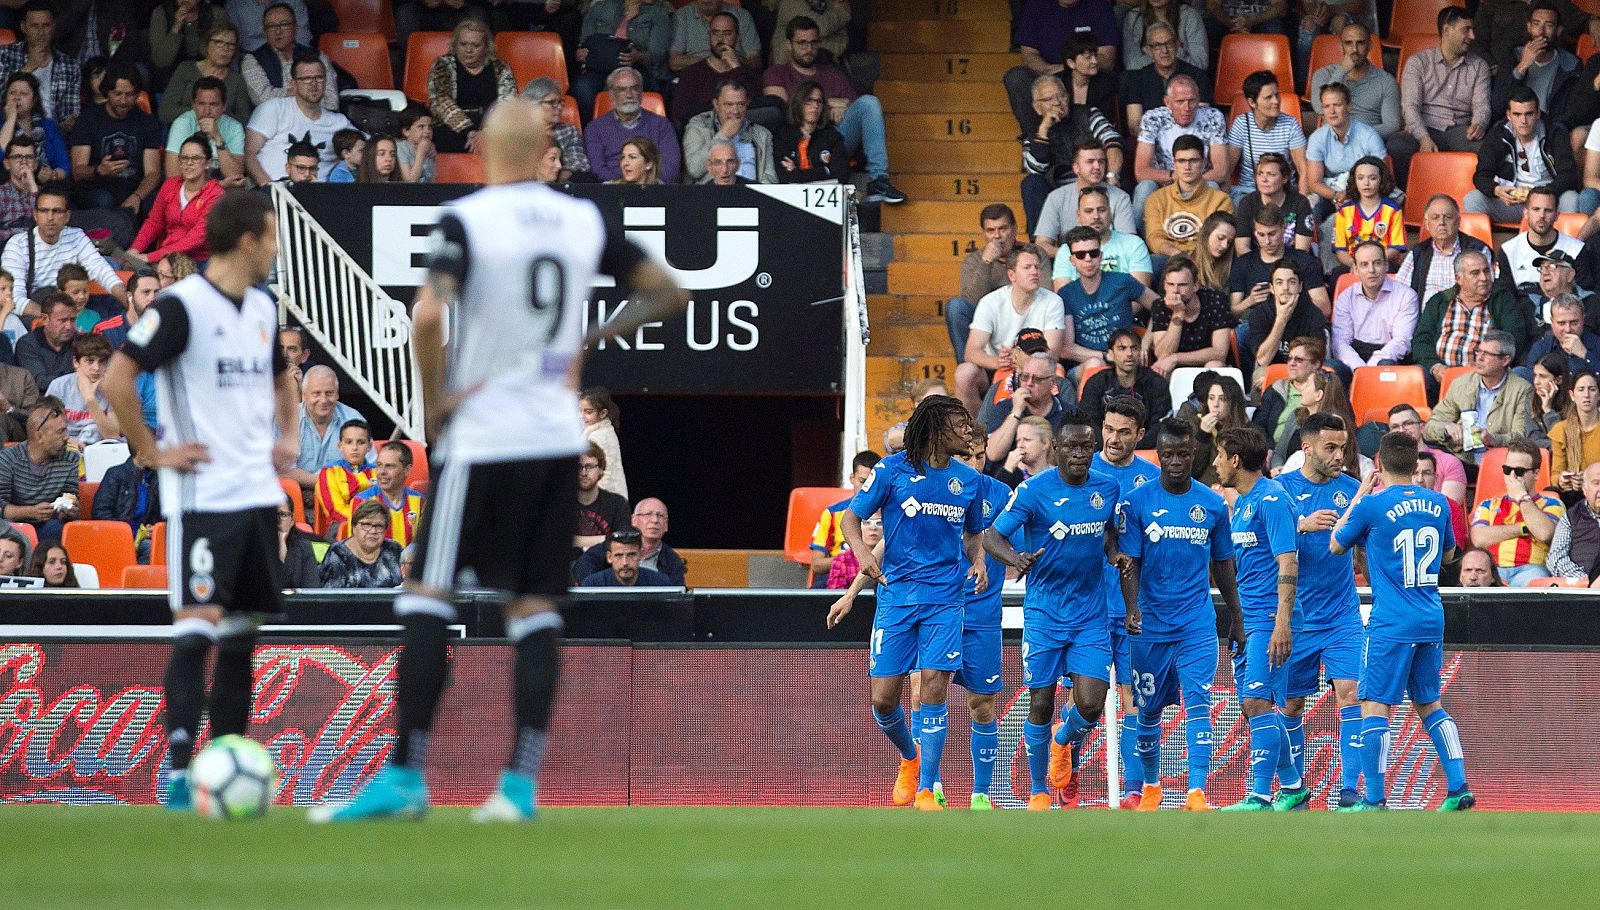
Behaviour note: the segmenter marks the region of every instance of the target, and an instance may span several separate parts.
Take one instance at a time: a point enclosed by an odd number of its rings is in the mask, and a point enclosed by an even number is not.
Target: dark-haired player
[[[514,97],[495,104],[482,127],[487,187],[450,205],[435,232],[426,281],[414,305],[414,341],[437,478],[417,536],[415,562],[395,607],[404,628],[397,683],[398,731],[391,760],[348,805],[313,814],[313,821],[419,816],[429,807],[424,769],[432,721],[447,675],[446,629],[457,618],[450,598],[463,579],[510,594],[504,621],[514,652],[511,683],[514,711],[512,749],[495,793],[473,816],[478,822],[531,820],[559,670],[559,600],[567,591],[567,556],[577,525],[575,502],[578,455],[586,449],[573,379],[587,343],[678,314],[687,300],[668,274],[632,243],[607,230],[595,205],[549,189],[538,181],[540,160],[551,143],[548,123],[535,103]],[[582,335],[583,302],[596,271],[615,276],[630,288],[629,304],[610,322]],[[451,325],[449,349],[442,346],[445,311]]]
[[[1118,740],[1122,782],[1121,808],[1134,808],[1140,800],[1139,778],[1131,772],[1138,761],[1138,723],[1132,684],[1133,678],[1130,644],[1126,623],[1127,609],[1116,567],[1105,567],[1105,593],[1114,668],[1121,708]],[[1146,432],[1147,410],[1142,400],[1134,395],[1117,395],[1106,401],[1101,421],[1101,449],[1095,457],[1090,470],[1111,476],[1119,485],[1119,501],[1141,486],[1158,478],[1159,468],[1136,455],[1136,447]]]
[[[1071,787],[1069,805],[1076,802],[1076,777],[1083,741],[1100,717],[1106,700],[1112,656],[1110,638],[1105,622],[1104,567],[1110,562],[1126,565],[1127,559],[1116,552],[1114,517],[1120,489],[1113,478],[1090,471],[1096,441],[1094,429],[1083,411],[1066,411],[1054,442],[1058,469],[1037,474],[1020,485],[984,539],[987,551],[1030,577],[1024,601],[1023,674],[1030,691],[1029,715],[1023,729],[1031,780],[1029,810],[1048,810],[1054,802],[1049,788]],[[1063,676],[1071,678],[1073,707],[1063,710],[1063,722],[1052,731],[1056,684]],[[1066,757],[1065,768],[1051,769],[1051,737]],[[1020,531],[1026,536],[1021,554],[1006,538]]]
[[[1333,528],[1330,550],[1337,555],[1355,546],[1363,546],[1374,599],[1367,626],[1366,662],[1359,688],[1362,711],[1362,753],[1365,793],[1362,810],[1386,809],[1386,773],[1392,711],[1408,693],[1415,713],[1428,731],[1450,788],[1439,811],[1468,810],[1476,801],[1467,785],[1464,758],[1456,723],[1440,703],[1444,616],[1438,589],[1438,569],[1455,551],[1448,501],[1443,495],[1411,484],[1417,456],[1416,442],[1405,433],[1391,432],[1381,439],[1378,461],[1385,489],[1371,494],[1378,471],[1364,480],[1353,502]]]
[[[979,474],[958,459],[968,454],[970,417],[957,398],[936,395],[923,399],[906,425],[905,449],[880,461],[843,516],[842,530],[866,577],[880,584],[869,648],[872,708],[877,725],[897,748],[902,760],[893,795],[896,806],[913,802],[921,810],[942,810],[932,785],[938,780],[947,723],[947,688],[953,672],[962,666],[963,644],[964,576],[971,575],[975,592],[981,594],[989,584],[980,539],[985,526]],[[921,728],[914,743],[901,704],[904,676],[914,668],[920,668]],[[861,520],[881,511],[884,524],[882,564],[861,539]],[[828,622],[832,627],[851,607],[843,599],[830,610]]]
[[[1275,707],[1282,697],[1286,666],[1292,644],[1291,625],[1298,579],[1295,533],[1296,514],[1283,487],[1263,474],[1269,451],[1267,436],[1257,427],[1246,426],[1225,431],[1220,435],[1213,464],[1222,486],[1235,489],[1239,495],[1232,506],[1231,535],[1236,557],[1238,586],[1246,638],[1244,653],[1234,658],[1234,677],[1242,714],[1247,718],[1250,732],[1250,780],[1246,797],[1227,811],[1272,811],[1272,783],[1278,769],[1283,733]]]
[[[1334,524],[1354,498],[1361,483],[1345,471],[1345,448],[1350,430],[1338,414],[1320,413],[1310,415],[1299,427],[1304,463],[1300,470],[1281,474],[1277,479],[1290,496],[1299,515],[1296,527],[1300,582],[1291,627],[1293,638],[1281,711],[1286,743],[1279,757],[1279,792],[1273,805],[1278,812],[1304,809],[1312,795],[1304,783],[1303,720],[1306,698],[1318,691],[1324,672],[1333,690],[1339,713],[1340,809],[1351,809],[1361,801],[1357,791],[1361,770],[1361,710],[1357,697],[1365,640],[1351,552],[1333,554],[1328,545]]]
[[[1131,644],[1135,697],[1139,714],[1139,747],[1142,794],[1139,811],[1157,811],[1162,801],[1159,771],[1162,710],[1182,699],[1186,718],[1188,788],[1185,809],[1210,810],[1204,791],[1210,770],[1212,741],[1211,689],[1216,673],[1218,619],[1227,630],[1233,656],[1243,653],[1243,629],[1235,578],[1228,512],[1222,497],[1190,478],[1196,442],[1194,425],[1180,418],[1163,419],[1156,438],[1161,471],[1158,483],[1146,483],[1123,498],[1118,512],[1119,548],[1133,560],[1121,580],[1129,604],[1128,631],[1136,637]],[[1210,590],[1214,580],[1223,601],[1214,607]]]
[[[282,612],[276,508],[283,498],[276,472],[293,464],[299,447],[294,417],[299,391],[276,344],[277,306],[256,284],[265,279],[277,255],[276,222],[269,197],[246,191],[229,191],[206,214],[206,238],[212,257],[204,275],[191,275],[163,292],[128,332],[123,349],[113,357],[105,383],[106,395],[140,465],[159,469],[162,501],[173,545],[168,548],[169,599],[174,613],[173,650],[164,681],[172,772],[167,785],[167,806],[180,809],[190,805],[186,774],[203,711],[209,713],[212,736],[245,733],[251,708],[253,651],[261,616]],[[141,369],[155,373],[161,441],[145,423],[137,381]],[[206,705],[205,663],[213,645],[217,646],[213,685]]]

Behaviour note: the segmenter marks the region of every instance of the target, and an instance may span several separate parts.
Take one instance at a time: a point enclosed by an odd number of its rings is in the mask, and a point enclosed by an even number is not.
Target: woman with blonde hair
[[[648,137],[636,136],[623,143],[619,158],[620,177],[606,183],[632,185],[660,185],[660,156],[654,143]]]
[[[1197,268],[1197,279],[1202,286],[1227,294],[1235,250],[1235,241],[1238,231],[1233,217],[1229,212],[1218,211],[1209,216],[1203,223],[1199,232],[1199,239],[1192,256]]]
[[[482,122],[487,110],[498,100],[517,94],[517,87],[510,67],[495,55],[493,38],[486,24],[474,18],[465,18],[453,29],[449,53],[436,59],[427,77],[429,108],[437,124],[433,138],[434,146],[442,153],[479,152]]]
[[[1575,502],[1581,498],[1581,474],[1586,466],[1600,461],[1600,379],[1594,371],[1585,369],[1575,372],[1569,381],[1562,419],[1550,429],[1551,457],[1551,480],[1565,501]]]

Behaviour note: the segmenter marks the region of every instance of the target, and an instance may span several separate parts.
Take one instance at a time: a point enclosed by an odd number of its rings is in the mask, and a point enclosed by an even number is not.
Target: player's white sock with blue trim
[[[1463,752],[1456,723],[1442,707],[1423,720],[1435,747],[1438,760],[1445,772],[1450,794],[1458,793],[1467,787]]]
[[[1138,793],[1142,787],[1142,771],[1139,767],[1138,738],[1138,723],[1135,715],[1125,714],[1120,718],[1119,737],[1119,750],[1122,767],[1122,783],[1124,795]]]
[[[1143,773],[1142,785],[1161,786],[1160,767],[1162,724],[1160,713],[1148,714],[1140,713],[1137,748]]]
[[[972,793],[988,795],[992,783],[998,747],[998,722],[992,720],[986,723],[973,722],[971,726],[970,747],[973,764],[973,779]]]
[[[1351,705],[1340,708],[1340,733],[1341,791],[1346,791],[1353,796],[1357,795],[1362,766],[1361,750],[1362,746],[1362,727],[1361,710],[1359,705]]]
[[[1030,776],[1030,793],[1049,793],[1048,774],[1050,753],[1049,744],[1051,737],[1051,724],[1036,724],[1028,720],[1024,725],[1023,737],[1027,753]]]
[[[1277,714],[1271,710],[1249,718],[1251,783],[1248,794],[1267,800],[1271,798],[1272,782],[1279,765],[1279,756],[1283,747],[1283,731]]]
[[[1280,743],[1275,771],[1282,786],[1290,790],[1299,790],[1303,785],[1303,769],[1304,729],[1302,717],[1277,714],[1280,733]]]
[[[945,704],[924,704],[921,709],[922,722],[919,740],[921,755],[919,790],[932,790],[935,782],[939,780],[939,769],[946,737],[948,708]]]
[[[1210,771],[1213,737],[1213,729],[1209,705],[1197,705],[1186,709],[1186,728],[1188,775],[1188,786],[1189,790],[1204,789]]]
[[[908,761],[916,757],[916,747],[906,723],[905,712],[898,704],[889,714],[880,714],[874,707],[873,712],[875,721],[884,734],[896,748],[903,759]]]
[[[1363,718],[1361,727],[1362,741],[1361,746],[1362,766],[1365,777],[1365,801],[1370,804],[1377,804],[1386,801],[1385,777],[1390,737],[1390,724],[1388,718],[1380,715]]]

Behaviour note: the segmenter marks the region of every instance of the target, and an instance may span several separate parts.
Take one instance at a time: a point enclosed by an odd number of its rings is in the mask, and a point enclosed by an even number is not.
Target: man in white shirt
[[[92,279],[103,287],[125,307],[128,301],[127,288],[82,229],[67,226],[71,211],[68,205],[70,190],[64,183],[53,183],[42,187],[36,197],[34,213],[36,225],[33,230],[19,233],[9,238],[0,257],[0,267],[14,276],[14,300],[20,313],[35,288],[53,283],[61,265],[77,262],[88,271]]]
[[[1008,265],[1008,285],[991,292],[981,299],[976,308],[962,362],[955,373],[956,395],[974,416],[978,413],[982,398],[991,381],[992,372],[1010,364],[1010,342],[1024,326],[1043,331],[1050,352],[1058,353],[1062,345],[1065,325],[1065,310],[1059,295],[1041,285],[1044,254],[1035,244],[1025,244],[1012,251]]]
[[[320,60],[298,60],[293,65],[294,94],[290,97],[272,99],[257,107],[246,130],[245,166],[252,180],[260,185],[285,177],[285,165],[288,147],[309,134],[311,144],[318,148],[320,162],[318,180],[325,180],[335,161],[332,145],[332,135],[340,129],[353,128],[351,123],[344,115],[322,108],[322,102],[326,89],[326,72]]]

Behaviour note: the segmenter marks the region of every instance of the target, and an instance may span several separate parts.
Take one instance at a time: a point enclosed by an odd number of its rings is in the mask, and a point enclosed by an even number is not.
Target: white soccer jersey
[[[586,448],[576,394],[567,385],[566,376],[582,345],[583,308],[596,270],[612,271],[633,261],[621,252],[632,245],[610,240],[597,207],[534,182],[483,188],[448,207],[436,231],[429,269],[454,275],[461,286],[452,310],[445,382],[449,395],[471,390],[450,419],[439,442],[441,456],[476,463],[575,455]]]
[[[265,293],[253,288],[236,304],[201,275],[191,275],[165,290],[129,332],[124,351],[146,370],[156,373],[159,418],[158,437],[163,448],[183,441],[204,443],[211,458],[191,474],[166,469],[160,472],[162,506],[168,517],[185,512],[228,512],[274,506],[283,499],[273,462],[276,374],[286,368],[276,342],[276,306]]]

